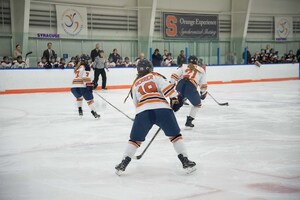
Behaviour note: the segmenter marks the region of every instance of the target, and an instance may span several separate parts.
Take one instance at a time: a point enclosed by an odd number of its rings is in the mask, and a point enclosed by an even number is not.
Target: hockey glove
[[[91,92],[92,92],[92,91],[94,88],[94,84],[92,83],[87,83],[86,85],[86,89]]]
[[[205,99],[207,95],[207,91],[206,90],[204,91],[200,91],[201,96],[201,100],[204,100]]]
[[[180,96],[176,97],[170,98],[170,101],[171,107],[175,113],[176,112],[183,106],[183,101],[181,97]]]

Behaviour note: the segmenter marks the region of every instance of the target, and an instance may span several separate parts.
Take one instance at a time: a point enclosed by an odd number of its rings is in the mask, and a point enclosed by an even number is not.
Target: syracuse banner
[[[274,34],[275,32],[275,40],[280,41],[286,41],[289,39],[293,38],[293,18],[291,17],[274,17],[275,24],[274,28],[275,26]]]
[[[187,14],[177,13],[163,13],[163,22],[164,24],[163,29],[164,35],[164,39],[197,39],[195,38],[202,39],[219,39],[219,22],[218,15],[191,14],[191,13]]]
[[[56,5],[57,23],[57,33],[60,34],[60,37],[76,38],[77,37],[83,38],[87,37],[87,12],[86,8],[82,7],[66,6]]]

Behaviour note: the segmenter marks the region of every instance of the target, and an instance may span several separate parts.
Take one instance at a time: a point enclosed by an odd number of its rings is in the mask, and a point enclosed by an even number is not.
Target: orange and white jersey
[[[90,70],[91,71],[85,71],[85,73],[83,77],[82,78],[82,79],[84,83],[85,84],[92,83],[92,82],[94,78],[94,71],[91,67]]]
[[[152,72],[136,80],[132,88],[133,100],[134,103],[136,107],[136,113],[139,113],[148,110],[156,109],[165,108],[171,109],[169,104],[165,97],[171,97],[169,98],[175,97],[177,96],[177,92],[175,90],[175,84],[170,84],[167,80],[166,78],[159,74],[154,72]]]
[[[178,68],[176,72],[171,75],[171,83],[175,83],[184,78],[187,78],[195,85],[196,89],[199,85],[200,89],[201,90],[206,90],[207,87],[206,74],[203,68],[197,65],[194,65],[195,69],[196,70],[189,68],[188,64],[183,64],[182,66]]]
[[[76,70],[75,71],[75,76],[72,83],[72,87],[82,87],[82,88],[86,87],[87,82],[88,83],[91,83],[94,77],[94,72],[92,68],[91,69],[90,71],[85,71],[85,67],[86,66],[82,65]]]

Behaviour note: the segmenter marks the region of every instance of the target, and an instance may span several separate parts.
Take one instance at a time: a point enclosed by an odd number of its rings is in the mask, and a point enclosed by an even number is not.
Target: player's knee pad
[[[130,142],[128,143],[133,145],[137,148],[139,148],[140,147],[142,142],[138,141],[135,141],[130,139],[129,141]]]
[[[181,139],[183,139],[181,134],[179,134],[173,137],[170,137],[170,142],[174,143]]]

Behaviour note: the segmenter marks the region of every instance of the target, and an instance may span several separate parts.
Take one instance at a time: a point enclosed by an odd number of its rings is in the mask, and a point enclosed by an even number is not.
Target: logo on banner
[[[83,27],[83,19],[80,13],[75,9],[68,9],[64,11],[61,16],[61,25],[65,33],[69,34],[67,35],[75,36],[79,34],[82,31]]]
[[[292,25],[289,19],[285,18],[281,18],[276,22],[277,24],[275,25],[276,29],[275,31],[277,35],[276,36],[276,40],[287,40],[288,37],[292,29]]]

